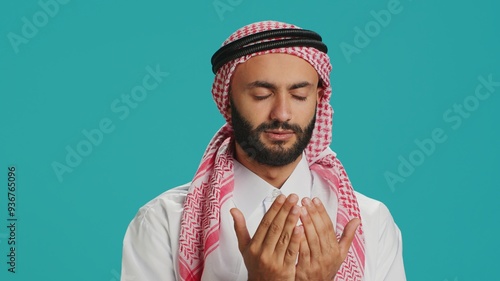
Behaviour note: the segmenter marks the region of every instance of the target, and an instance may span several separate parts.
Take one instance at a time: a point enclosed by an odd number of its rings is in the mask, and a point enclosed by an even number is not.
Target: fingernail
[[[296,204],[294,207],[293,205],[291,212],[293,212],[291,213],[295,215],[299,213],[299,208]]]
[[[314,204],[316,204],[318,207],[321,203],[320,198],[319,200],[316,196],[313,200]]]
[[[301,211],[303,215],[307,215],[307,211],[306,208],[301,208]]]
[[[311,200],[309,198],[305,197],[306,198],[302,198],[304,199],[302,200],[304,205],[309,206],[310,206],[311,202]]]
[[[299,200],[298,199],[297,195],[293,194],[290,194],[288,197],[288,201],[291,203],[295,203]]]
[[[275,200],[279,203],[281,204],[285,202],[286,197],[284,195],[280,194]]]

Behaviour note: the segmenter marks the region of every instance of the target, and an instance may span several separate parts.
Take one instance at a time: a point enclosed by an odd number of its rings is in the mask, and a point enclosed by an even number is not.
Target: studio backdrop
[[[355,189],[386,204],[402,232],[407,280],[438,281],[497,280],[500,187],[498,177],[500,170],[500,112],[500,4],[494,0],[471,1],[394,0],[352,1],[266,1],[262,0],[142,1],[29,0],[25,1],[1,1],[0,13],[0,280],[17,281],[45,280],[120,281],[122,240],[128,224],[142,205],[167,190],[191,180],[209,140],[224,123],[212,99],[210,91],[214,76],[209,59],[231,33],[242,26],[265,19],[283,21],[318,32],[328,46],[333,68],[332,74],[334,119],[332,148],[343,163]]]

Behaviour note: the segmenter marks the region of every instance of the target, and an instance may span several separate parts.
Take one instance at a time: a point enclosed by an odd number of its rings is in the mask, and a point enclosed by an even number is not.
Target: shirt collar
[[[234,183],[233,200],[236,207],[241,210],[247,219],[256,209],[262,206],[264,201],[272,201],[277,195],[282,194],[287,196],[293,193],[297,194],[301,200],[304,197],[311,197],[311,189],[313,184],[313,180],[306,157],[304,152],[300,161],[292,173],[280,189],[277,189],[234,159]]]

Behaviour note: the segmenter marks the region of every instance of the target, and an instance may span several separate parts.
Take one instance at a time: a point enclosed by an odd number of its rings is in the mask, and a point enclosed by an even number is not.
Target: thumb
[[[241,253],[243,253],[247,246],[250,242],[251,239],[247,228],[245,219],[243,214],[240,210],[236,208],[231,208],[230,212],[233,218],[234,223],[234,227],[238,241],[238,246]]]
[[[350,221],[349,221],[344,230],[340,239],[339,244],[340,251],[341,255],[344,259],[347,257],[348,252],[354,238],[356,230],[359,226],[361,223],[360,219],[356,218],[355,218]]]

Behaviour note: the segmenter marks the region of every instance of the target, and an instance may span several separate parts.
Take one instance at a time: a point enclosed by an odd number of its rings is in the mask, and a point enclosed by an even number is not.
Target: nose
[[[276,120],[282,122],[290,121],[291,117],[292,118],[290,101],[285,94],[278,94],[275,99],[273,103],[270,115],[271,120]]]

